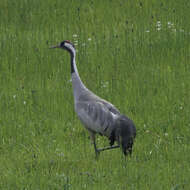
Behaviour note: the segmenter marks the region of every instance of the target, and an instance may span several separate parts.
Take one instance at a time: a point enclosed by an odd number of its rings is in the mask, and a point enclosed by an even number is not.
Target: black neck
[[[70,58],[71,64],[71,74],[74,73],[75,73],[74,64],[74,53],[70,50],[66,48],[66,50],[70,53],[71,59]]]
[[[71,58],[71,74],[75,72],[74,65],[74,56],[72,52],[70,52]]]

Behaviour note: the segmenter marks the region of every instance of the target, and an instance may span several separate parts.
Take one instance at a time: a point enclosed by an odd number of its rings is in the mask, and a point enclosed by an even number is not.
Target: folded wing
[[[117,114],[114,113],[115,110],[109,105],[104,102],[96,101],[81,101],[76,103],[75,107],[78,114],[78,116],[81,121],[85,126],[87,129],[96,133],[100,133],[101,134],[109,137],[114,127],[114,123],[116,118],[117,118]],[[112,109],[113,111],[113,112],[111,111]]]

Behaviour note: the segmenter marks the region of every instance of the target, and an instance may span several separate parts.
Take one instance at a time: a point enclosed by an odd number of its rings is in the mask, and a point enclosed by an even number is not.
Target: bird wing
[[[104,104],[107,108],[108,110],[115,114],[120,114],[120,112],[114,105],[109,102],[106,101],[102,99],[99,101]]]
[[[79,118],[81,121],[85,126],[85,127],[91,131],[102,134],[103,135],[109,136],[112,130],[113,130],[115,118],[117,117],[115,114],[110,111],[104,103],[97,101],[82,101],[76,103],[75,108]]]

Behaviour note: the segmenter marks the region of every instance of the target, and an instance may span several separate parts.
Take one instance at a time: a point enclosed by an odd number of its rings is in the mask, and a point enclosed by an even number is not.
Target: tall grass
[[[115,1],[109,0],[101,1],[79,1],[71,0],[39,1],[20,0],[14,1],[0,0],[0,25],[0,189],[104,189],[135,189],[167,189],[171,190],[182,189],[189,189],[190,171],[189,165],[190,155],[190,105],[190,66],[189,62],[190,46],[189,1],[185,0],[181,1],[174,0],[162,1],[127,1],[121,0]],[[70,77],[69,55],[65,52],[47,49],[48,47],[67,39],[75,43],[77,50],[77,65],[82,79],[88,88],[100,96],[110,101],[124,113],[134,120],[137,130],[137,134],[132,157],[125,159],[119,149],[102,153],[97,161],[87,133],[77,118],[73,108],[73,98]],[[107,145],[107,138],[97,137],[98,148]]]

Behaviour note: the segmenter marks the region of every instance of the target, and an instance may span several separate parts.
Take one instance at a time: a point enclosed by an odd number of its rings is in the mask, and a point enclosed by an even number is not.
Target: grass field
[[[83,189],[98,190],[190,190],[190,66],[190,0],[179,1],[175,0],[162,1],[103,0],[105,1],[49,0],[19,0],[15,1],[1,0],[0,5],[0,142],[0,190],[79,190]],[[47,49],[51,46],[56,44],[64,40],[71,40],[77,48],[77,63],[80,76],[87,87],[106,100],[110,101],[124,113],[134,120],[137,130],[137,134],[132,157],[125,159],[120,150],[112,150],[101,153],[99,160],[95,159],[94,151],[87,132],[79,121],[74,111],[72,88],[70,80],[70,58],[67,52]],[[108,145],[107,138],[97,136],[98,148]]]

